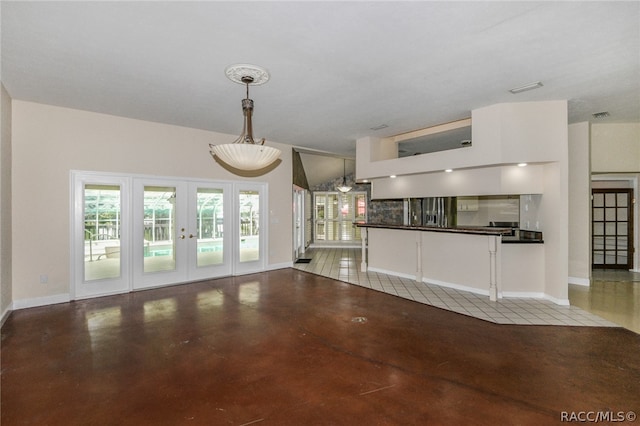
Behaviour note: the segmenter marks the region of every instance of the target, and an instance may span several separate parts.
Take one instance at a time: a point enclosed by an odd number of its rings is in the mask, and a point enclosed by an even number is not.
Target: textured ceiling
[[[640,2],[164,2],[1,2],[2,59],[1,80],[13,98],[233,134],[241,132],[243,87],[226,79],[224,69],[232,63],[260,64],[271,72],[271,81],[250,91],[255,103],[254,126],[256,137],[350,157],[355,155],[355,139],[366,136],[389,136],[469,117],[471,110],[496,103],[568,99],[570,122],[593,121],[592,113],[610,111],[604,122],[640,122]],[[539,79],[543,88],[514,95],[507,90]],[[389,126],[377,132],[370,129],[383,124]]]

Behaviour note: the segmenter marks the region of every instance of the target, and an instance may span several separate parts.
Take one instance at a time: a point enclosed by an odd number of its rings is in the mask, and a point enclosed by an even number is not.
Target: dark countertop
[[[494,235],[498,236],[511,234],[512,228],[485,227],[449,227],[427,226],[414,226],[390,224],[374,223],[354,222],[354,226],[369,228],[391,229],[420,231],[435,232],[458,233],[466,234],[489,235]]]
[[[483,227],[463,226],[449,227],[427,226],[415,226],[391,224],[377,223],[354,222],[355,226],[366,228],[391,229],[417,231],[440,232],[466,234],[503,236],[502,243],[513,244],[542,244],[543,240],[539,239],[523,238],[521,235],[520,238],[510,236],[513,228],[507,227]]]

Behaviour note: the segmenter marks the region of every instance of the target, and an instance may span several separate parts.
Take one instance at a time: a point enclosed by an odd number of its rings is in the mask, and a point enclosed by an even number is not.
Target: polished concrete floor
[[[640,333],[640,273],[617,270],[593,270],[590,286],[569,285],[569,295],[571,304],[631,330]]]
[[[295,268],[314,273],[433,306],[481,319],[501,324],[591,326],[633,326],[634,324],[616,322],[617,317],[608,317],[600,315],[600,311],[591,311],[588,307],[572,302],[573,296],[570,292],[571,306],[561,306],[550,301],[530,298],[501,299],[497,302],[491,302],[487,296],[472,293],[425,283],[416,283],[414,279],[404,278],[373,272],[361,272],[361,248],[345,247],[341,248],[309,248],[302,257],[312,260],[308,263],[294,264]],[[636,313],[640,311],[640,299],[630,297]],[[640,327],[627,327],[639,333]],[[610,277],[610,273],[598,277]]]
[[[232,277],[13,312],[2,327],[0,420],[3,425],[320,425],[493,425],[504,424],[537,425],[560,424],[564,416],[586,411],[636,413],[640,410],[640,335],[620,327],[549,326],[497,324],[292,268],[258,274]]]

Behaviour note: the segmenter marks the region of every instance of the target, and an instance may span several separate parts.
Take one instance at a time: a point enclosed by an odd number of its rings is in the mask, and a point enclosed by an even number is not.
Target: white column
[[[490,272],[489,295],[491,301],[497,301],[497,261],[496,254],[498,242],[498,238],[502,238],[499,236],[490,235],[488,238],[489,251],[490,257]]]
[[[422,263],[422,236],[423,232],[418,231],[416,234],[416,276],[415,278],[416,282],[421,283],[423,278]]]

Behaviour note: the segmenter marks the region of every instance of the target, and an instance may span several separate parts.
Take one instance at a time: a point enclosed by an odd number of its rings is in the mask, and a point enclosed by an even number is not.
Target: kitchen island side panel
[[[391,229],[384,229],[368,228],[368,265],[370,270],[405,277],[415,278],[418,264],[417,261],[416,243],[419,236],[419,231]]]
[[[441,285],[464,289],[482,294],[489,294],[490,272],[490,264],[489,239],[495,236],[467,234],[457,234],[433,232],[423,232],[422,239],[422,259],[423,281]],[[498,250],[497,264],[500,265],[500,254]],[[498,291],[500,291],[500,280],[498,276]]]
[[[490,266],[489,239],[495,237],[487,235],[467,234],[376,228],[368,228],[368,262],[369,270],[410,278],[422,277],[421,281],[446,286],[454,287],[482,294],[489,294]],[[498,265],[500,262],[500,250],[498,250]],[[498,277],[498,287],[500,282],[500,277]]]

